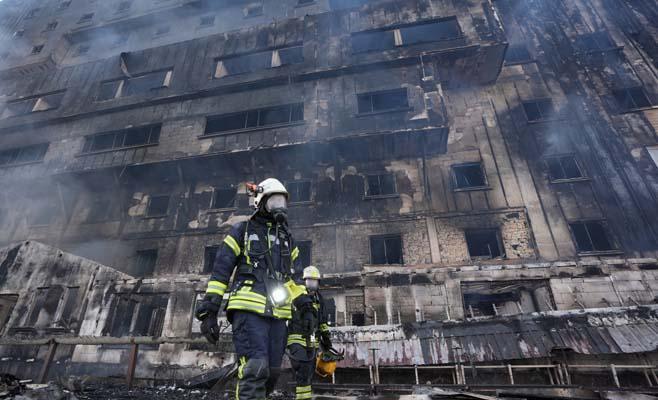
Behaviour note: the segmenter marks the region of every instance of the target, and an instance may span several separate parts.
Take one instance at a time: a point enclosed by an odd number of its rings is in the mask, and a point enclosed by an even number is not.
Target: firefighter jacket
[[[231,321],[233,311],[241,310],[258,314],[264,316],[285,319],[291,319],[291,301],[307,291],[303,286],[295,284],[293,278],[300,278],[302,269],[298,262],[299,250],[295,245],[286,225],[277,225],[272,219],[259,213],[253,216],[247,221],[234,225],[218,250],[211,277],[208,283],[206,293],[224,296],[228,291],[227,316]],[[273,285],[286,288],[287,298],[283,304],[273,304],[271,293]],[[233,275],[233,280],[229,291],[229,281]]]
[[[315,348],[319,347],[319,339],[323,337],[329,338],[329,331],[328,318],[324,301],[322,296],[318,290],[313,293],[309,294],[313,302],[313,307],[316,309],[318,317],[316,327],[314,327],[313,332],[310,336],[304,331],[302,317],[302,313],[297,311],[293,305],[292,310],[292,318],[288,323],[288,334],[287,345],[299,344],[305,347],[310,347]]]

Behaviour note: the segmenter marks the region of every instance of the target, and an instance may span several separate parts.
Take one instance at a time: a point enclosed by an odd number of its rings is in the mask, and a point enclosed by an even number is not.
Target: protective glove
[[[203,300],[199,304],[195,312],[195,317],[201,321],[201,332],[208,341],[213,344],[217,343],[219,339],[219,328],[217,320],[222,300],[222,296],[215,294],[206,294]]]
[[[293,300],[293,303],[295,310],[300,316],[301,327],[303,335],[309,337],[316,331],[318,316],[317,311],[313,305],[313,302],[310,296],[306,295],[302,295]]]
[[[330,333],[328,332],[322,332],[321,331],[319,340],[320,346],[322,351],[327,351],[332,348],[331,338],[330,337]]]

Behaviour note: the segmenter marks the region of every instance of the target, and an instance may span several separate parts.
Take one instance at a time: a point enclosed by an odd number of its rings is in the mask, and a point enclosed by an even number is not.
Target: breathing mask
[[[308,290],[309,291],[313,292],[318,290],[319,288],[319,281],[316,279],[305,279],[305,285]]]
[[[274,194],[269,196],[266,202],[265,206],[265,210],[271,214],[277,223],[284,223],[287,219],[287,197],[282,194]]]

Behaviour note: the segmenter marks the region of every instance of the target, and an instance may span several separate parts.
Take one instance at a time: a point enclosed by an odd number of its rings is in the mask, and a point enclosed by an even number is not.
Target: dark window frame
[[[651,98],[643,85],[636,85],[612,90],[612,95],[617,105],[620,114],[635,112],[655,108]],[[638,93],[641,94],[646,102],[646,105],[639,105],[632,92],[637,90],[641,91]],[[630,99],[633,103],[633,107],[624,107],[623,101],[619,97],[624,96],[626,100]]]
[[[53,21],[49,23],[48,23],[45,28],[43,32],[50,32],[56,30],[59,23],[58,21]]]
[[[153,146],[158,146],[161,133],[162,124],[157,124],[152,124],[113,131],[97,133],[85,136],[82,149],[78,155],[79,156],[104,153],[134,148]],[[141,130],[148,130],[146,143],[131,145],[123,145],[126,143],[126,139],[131,135],[137,135]],[[98,150],[94,150],[94,139],[108,136],[113,134],[112,145],[108,148]],[[119,145],[119,139],[121,142]]]
[[[396,177],[396,173],[386,172],[382,172],[380,173],[369,173],[365,175],[364,181],[366,186],[364,198],[369,199],[388,198],[399,197],[398,186]],[[388,185],[382,183],[382,177],[387,177],[392,179],[392,183],[394,192],[388,193],[384,193],[372,194],[373,188],[372,190],[371,185],[370,178],[375,178],[373,177],[377,177],[379,189],[380,193],[383,187]]]
[[[147,206],[145,211],[144,218],[157,218],[168,217],[171,206],[171,202],[172,198],[171,194],[156,194],[152,195],[149,195]],[[154,199],[158,198],[158,199],[167,197],[167,203],[166,210],[162,213],[152,213],[151,208]]]
[[[135,262],[134,267],[136,271],[142,272],[146,269],[140,267],[144,266],[144,260],[152,258],[153,259],[152,263],[153,263],[152,267],[145,273],[138,276],[145,277],[152,276],[156,269],[158,260],[160,255],[159,252],[159,248],[149,248],[147,249],[141,249],[135,251]]]
[[[512,44],[510,43],[507,48],[505,56],[504,65],[508,66],[519,65],[530,63],[535,61],[528,49],[528,46],[524,43],[516,43]],[[508,57],[510,58],[508,61]]]
[[[506,259],[507,257],[503,240],[500,228],[481,228],[476,229],[464,229],[464,237],[467,247],[468,254],[471,260],[489,260]],[[481,235],[483,234],[491,234],[495,235],[496,242],[498,251],[498,255],[494,255],[490,250],[490,256],[480,255],[471,255],[471,247],[472,247],[469,243],[469,235]]]
[[[489,184],[485,168],[481,161],[475,161],[473,162],[468,162],[464,163],[454,164],[450,166],[451,170],[452,190],[456,192],[463,191],[469,191],[488,190],[491,188]],[[459,180],[457,174],[457,170],[461,168],[466,168],[473,167],[475,166],[479,167],[480,172],[482,176],[483,185],[464,186],[460,186]]]
[[[404,247],[403,236],[400,232],[399,234],[395,234],[373,235],[369,236],[369,240],[370,262],[371,265],[404,265]],[[399,240],[399,254],[400,256],[399,263],[395,263],[389,262],[386,240],[388,239],[395,239]],[[384,263],[376,263],[375,256],[373,249],[373,242],[377,240],[383,240],[384,246],[384,257],[387,261]]]
[[[237,112],[223,114],[213,115],[206,117],[206,126],[203,134],[199,136],[200,140],[210,137],[226,135],[244,132],[276,128],[288,126],[301,125],[305,123],[304,114],[304,102],[290,103],[273,106],[265,107]],[[262,113],[282,107],[290,107],[289,111],[288,122],[268,124],[260,125]],[[233,117],[238,117],[244,115],[244,122],[242,128],[208,131],[209,125],[215,121],[224,120]],[[249,126],[249,118],[254,116],[252,113],[257,113],[256,122],[255,126]],[[295,115],[296,107],[300,108],[296,111],[301,111],[301,119],[295,120],[293,119]]]
[[[350,43],[353,54],[360,54],[378,51],[386,51],[408,46],[419,45],[463,39],[465,37],[464,32],[456,16],[448,16],[450,17],[437,18],[418,21],[411,23],[395,25],[351,33],[350,38]],[[457,31],[457,36],[426,41],[407,43],[405,42],[402,30],[417,27],[424,25],[439,24],[453,21],[456,25]],[[386,38],[389,43],[384,46],[377,46],[363,50],[356,50],[354,44],[354,37],[364,36],[379,34],[389,34],[393,35],[393,42],[390,46],[390,38]],[[399,31],[399,36],[401,39],[401,44],[396,44],[395,35],[395,30]]]
[[[93,21],[93,20],[95,13],[85,13],[78,19],[77,24],[80,24]]]
[[[0,150],[0,168],[18,166],[43,162],[49,148],[49,142],[13,148]],[[25,161],[16,161],[20,160],[23,153],[29,150],[33,150],[38,149],[40,154],[33,160]],[[2,162],[3,159],[9,161]]]
[[[543,157],[549,180],[552,183],[564,183],[584,181],[590,180],[577,156],[573,153],[567,153],[563,154],[556,154]],[[551,166],[550,161],[557,160],[564,176],[568,175],[563,160],[568,158],[571,158],[576,168],[579,172],[581,176],[569,178],[556,178],[554,174],[552,173],[553,169]]]
[[[90,197],[88,213],[83,223],[86,224],[92,224],[109,222],[115,220],[114,208],[112,202],[112,196],[108,193],[95,193]]]
[[[251,73],[294,65],[301,64],[305,61],[303,53],[303,43],[299,42],[298,43],[290,44],[283,47],[268,48],[255,51],[236,54],[215,58],[215,69],[213,72],[213,79],[222,79],[227,77],[243,75]],[[229,64],[233,61],[238,60],[245,59],[249,57],[255,57],[259,55],[268,55],[270,60],[269,67],[264,68],[248,68],[242,71],[232,72]],[[286,51],[299,51],[301,55],[301,59],[298,59],[294,62],[282,63],[276,66],[272,66],[273,52],[279,52],[279,57],[281,60],[281,53]],[[227,71],[225,75],[218,76],[218,71],[220,62]]]
[[[205,15],[200,17],[199,20],[199,28],[205,28],[215,26],[216,20],[216,15],[212,14],[213,15]]]
[[[409,104],[409,96],[407,88],[397,88],[395,89],[389,89],[370,92],[359,93],[356,95],[357,99],[357,116],[366,116],[389,113],[402,112],[406,112],[413,109]],[[389,108],[375,110],[374,98],[378,96],[385,96],[391,94],[402,94],[403,92],[406,105]],[[370,111],[362,111],[360,106],[367,96],[369,99]]]
[[[36,55],[40,54],[43,50],[45,46],[45,44],[40,44],[32,47],[32,49],[30,53],[30,55]]]
[[[300,250],[299,258],[300,262],[304,268],[308,266],[313,265],[312,260],[313,248],[313,244],[312,240],[301,240],[295,242],[295,246],[299,248]],[[308,259],[308,265],[303,265],[302,260],[302,256]],[[308,250],[308,253],[305,251]]]
[[[576,220],[568,221],[569,229],[576,250],[579,255],[616,254],[622,253],[618,243],[606,219],[580,219]],[[592,238],[591,225],[596,224],[602,229],[605,241],[611,246],[607,249],[597,249]],[[574,225],[581,225],[585,228],[587,236],[592,248],[591,250],[581,248],[581,244],[578,240]]]
[[[69,8],[72,2],[71,0],[63,0],[65,1],[61,1],[58,7],[58,10],[63,10]]]
[[[233,210],[237,208],[238,192],[237,187],[229,186],[214,186],[211,198],[210,203],[209,209],[214,211],[221,210]],[[227,191],[227,193],[230,189],[233,193],[233,198],[232,205],[225,207],[216,207],[216,193],[221,190],[222,191]]]
[[[528,123],[540,123],[548,121],[553,121],[558,119],[558,111],[555,103],[552,98],[548,97],[522,101],[522,107]],[[528,106],[535,106],[540,118],[533,118],[529,115]],[[548,112],[544,109],[546,105],[550,105],[551,111]]]
[[[299,179],[301,180],[287,181],[285,185],[289,193],[289,205],[295,205],[313,203],[313,184],[312,180],[308,179]],[[294,187],[298,187],[300,185],[304,185],[309,184],[308,191],[308,196],[309,194],[308,200],[300,200],[294,201],[292,192]]]
[[[297,0],[296,8],[297,7],[302,7],[309,6],[315,4],[316,4],[316,0]]]
[[[204,247],[204,258],[203,273],[212,273],[217,254],[221,246],[220,244],[213,244]]]
[[[121,98],[131,97],[167,88],[170,86],[173,76],[174,68],[170,67],[147,72],[136,74],[129,78],[123,78],[104,80],[99,82],[99,89],[94,102],[103,102],[115,100]],[[159,86],[153,87],[145,91],[141,91],[137,93],[126,94],[126,86],[130,84],[130,80],[134,80],[161,73],[165,73],[162,79],[162,84]],[[107,85],[108,84],[115,84],[117,85],[114,91],[114,96],[107,98],[99,98],[101,97],[103,85]],[[169,82],[167,82],[167,76],[170,75]],[[119,89],[121,89],[121,92],[119,96]]]

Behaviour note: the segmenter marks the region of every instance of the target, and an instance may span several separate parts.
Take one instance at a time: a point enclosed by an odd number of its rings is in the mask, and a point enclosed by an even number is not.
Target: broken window
[[[430,42],[453,39],[457,38],[461,36],[461,31],[458,23],[456,17],[452,17],[447,19],[439,21],[434,21],[422,23],[400,28],[400,32],[402,39],[402,43],[406,45],[419,43]]]
[[[41,44],[33,47],[31,51],[31,55],[35,55],[41,53],[42,49],[43,51],[44,46],[45,45]]]
[[[157,144],[159,141],[161,125],[159,124],[140,127],[124,129],[119,131],[96,134],[85,137],[85,142],[82,150],[82,154],[108,151],[137,146],[141,146],[153,144]]]
[[[219,209],[234,208],[237,195],[237,191],[236,188],[214,188],[213,193],[211,205],[211,209]]]
[[[345,309],[347,316],[347,321],[345,321],[345,325],[361,326],[365,326],[365,303],[363,295],[354,295],[352,296],[345,296]]]
[[[588,252],[607,251],[616,250],[610,237],[606,226],[603,221],[579,221],[570,223],[569,224],[576,243],[577,250],[580,252]]]
[[[215,18],[217,18],[213,15],[208,15],[210,16],[204,16],[200,18],[200,21],[199,26],[204,27],[206,27],[213,26],[215,22]]]
[[[554,305],[549,285],[546,280],[529,280],[525,281],[516,280],[512,281],[484,281],[462,282],[461,287],[464,303],[464,311],[466,316],[472,318],[484,316],[501,316],[553,310]]]
[[[532,58],[527,48],[524,44],[510,44],[506,51],[505,58],[505,64],[510,65],[526,63],[532,61]]]
[[[396,186],[395,178],[394,174],[385,173],[387,174],[368,175],[366,180],[367,184],[367,197],[380,196],[393,195],[397,193]]]
[[[155,270],[158,254],[158,249],[147,249],[145,250],[140,250],[136,252],[135,264],[133,272],[135,275],[140,277],[152,275]]]
[[[582,52],[587,52],[604,51],[612,49],[616,47],[615,44],[607,32],[600,31],[595,33],[583,34],[576,38],[577,48]]]
[[[289,124],[294,122],[303,121],[303,103],[297,103],[240,112],[216,116],[208,117],[204,135],[208,135],[222,132],[262,127]]]
[[[44,31],[47,32],[47,31],[51,31],[55,30],[58,24],[58,22],[56,21],[52,21],[54,22],[49,23],[46,27]]]
[[[613,95],[621,111],[629,111],[651,107],[652,105],[642,86],[627,88],[612,91]]]
[[[156,217],[168,215],[167,214],[170,199],[170,195],[157,195],[155,196],[151,196],[149,200],[148,205],[146,212],[146,217]]]
[[[169,87],[173,73],[172,69],[157,71],[148,73],[121,80],[102,82],[100,86],[100,91],[96,101],[103,101],[121,97],[130,96],[138,94],[146,93],[154,89]]]
[[[32,112],[45,111],[58,108],[60,106],[65,93],[63,90],[59,92],[36,96],[25,99],[8,102],[3,113],[3,117],[9,117],[27,114]]]
[[[117,295],[117,299],[113,306],[111,321],[107,323],[104,329],[104,334],[109,334],[114,337],[135,336],[140,336],[161,337],[164,324],[164,319],[169,299],[167,294],[129,294],[123,293]]]
[[[498,228],[497,229],[485,229],[481,230],[465,230],[465,237],[469,254],[472,259],[486,259],[501,258],[505,256],[504,249]]]
[[[488,187],[486,177],[483,170],[481,162],[475,162],[473,163],[468,163],[452,166],[453,179],[454,189],[465,189],[484,188]]]
[[[523,103],[523,107],[528,121],[533,122],[551,119],[555,115],[555,110],[554,105],[551,99],[540,99],[524,102]]]
[[[374,236],[370,237],[371,263],[376,265],[383,264],[381,265],[392,264],[402,264],[402,239],[400,235],[384,235],[382,236]]]
[[[311,201],[311,181],[293,181],[286,183],[286,187],[289,193],[289,203],[307,202]]]
[[[230,57],[218,61],[215,73],[215,78],[220,78],[225,76],[241,74],[303,62],[303,47],[300,45],[267,51]]]
[[[18,299],[18,295],[10,294],[0,294],[0,334],[2,334],[10,319],[14,308],[16,304]]]
[[[94,13],[85,13],[87,14],[83,14],[78,21],[78,24],[84,23],[92,21],[93,17],[94,17]]]
[[[398,28],[393,28],[362,32],[352,34],[352,48],[354,53],[388,50],[399,46],[438,41],[456,39],[462,36],[461,30],[457,20],[454,16],[440,20],[430,21],[426,21]]]
[[[131,7],[131,1],[122,1],[118,4],[117,11],[118,12],[123,12],[128,11]]]
[[[68,1],[63,1],[60,3],[58,8],[61,10],[66,9],[70,6],[72,1],[70,0],[66,0]]]
[[[259,16],[263,14],[263,4],[261,3],[253,3],[255,4],[251,4],[244,8],[244,12],[245,18],[249,18]]]
[[[550,180],[553,182],[564,180],[577,179],[584,178],[584,175],[574,155],[565,155],[561,156],[553,156],[546,159],[546,161],[548,168]]]
[[[359,94],[357,95],[358,105],[358,114],[365,114],[375,112],[390,111],[404,109],[408,108],[407,90],[403,88],[404,89],[398,89],[378,92]]]
[[[19,30],[15,31],[13,36],[17,38],[23,37],[25,32],[24,28]]]
[[[43,143],[24,147],[5,150],[0,151],[0,166],[13,165],[42,161],[44,158],[49,145],[48,143]]]
[[[315,0],[298,0],[298,6],[302,6],[309,5],[315,3]]]
[[[298,257],[300,265],[304,268],[311,265],[312,247],[312,241],[300,241],[295,243],[299,250],[299,255]]]
[[[215,261],[220,245],[213,245],[211,246],[206,246],[204,252],[204,266],[203,273],[212,273],[214,266]]]
[[[58,312],[58,320],[55,322],[62,327],[70,329],[78,328],[78,315],[77,311],[78,303],[79,287],[67,287],[63,302],[61,302]]]
[[[37,288],[34,293],[34,297],[29,311],[24,326],[39,328],[49,327],[54,321],[56,316],[56,312],[58,308],[64,292],[64,288],[60,286],[55,286],[51,287],[47,287]]]

